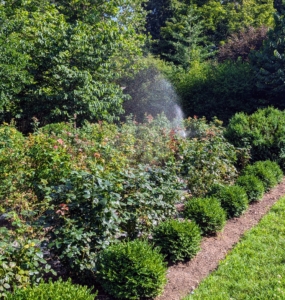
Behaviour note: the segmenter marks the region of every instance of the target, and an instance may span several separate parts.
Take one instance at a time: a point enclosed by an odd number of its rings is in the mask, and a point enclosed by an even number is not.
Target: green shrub
[[[259,161],[251,165],[249,165],[245,167],[242,173],[244,175],[253,175],[260,179],[263,183],[266,192],[267,191],[278,183],[276,176],[276,171],[275,171],[269,166],[268,168],[268,164],[263,161]]]
[[[248,63],[244,63],[239,61],[233,62],[226,61],[222,63],[217,64],[210,62],[197,63],[187,72],[178,75],[179,81],[175,77],[173,80],[176,90],[181,101],[183,112],[188,116],[198,115],[199,117],[204,116],[208,119],[212,119],[213,117],[217,117],[226,123],[236,112],[243,111],[250,113],[256,110],[259,104],[255,99],[255,94],[254,77],[252,72]]]
[[[278,163],[268,160],[263,162],[265,167],[271,170],[273,173],[278,183],[282,181],[283,177],[283,172],[278,164]]]
[[[215,196],[220,202],[222,207],[226,212],[228,218],[241,216],[240,215],[247,209],[248,205],[248,199],[245,190],[241,187],[237,185],[234,185],[230,186],[225,186],[219,190],[219,191]]]
[[[217,120],[208,124],[204,118],[200,119],[194,118],[188,118],[185,122],[188,138],[183,141],[180,146],[179,155],[182,159],[181,173],[187,183],[188,188],[192,194],[196,197],[204,196],[212,185],[216,183],[223,184],[228,184],[234,181],[234,180],[237,175],[237,171],[235,167],[237,160],[236,150],[233,145],[226,141],[223,135],[223,129],[221,126],[221,122]]]
[[[248,197],[249,203],[259,200],[263,197],[264,193],[264,187],[262,181],[253,175],[245,175],[241,176],[237,179],[236,184],[240,186],[245,190]]]
[[[73,124],[69,123],[65,123],[61,122],[63,123],[52,123],[44,126],[40,128],[40,130],[42,133],[49,134],[53,134],[57,136],[62,136],[66,133],[74,130]]]
[[[178,261],[182,261],[186,259],[190,259],[195,256],[200,249],[201,236],[201,232],[199,227],[193,222],[185,221],[180,221],[173,219],[160,223],[153,231],[153,240],[155,244],[160,248],[162,253],[167,256],[170,260],[174,262]]]
[[[14,287],[23,288],[29,286],[33,281],[38,281],[47,273],[51,272],[55,274],[47,263],[40,247],[40,241],[32,238],[35,233],[31,227],[24,224],[23,223],[19,224],[19,220],[13,220],[13,226],[17,228],[16,223],[22,227],[9,230],[5,227],[0,227],[0,299],[12,291]]]
[[[266,160],[277,161],[283,170],[285,166],[285,112],[271,107],[264,109],[260,109],[251,115],[247,115],[243,112],[239,113],[232,117],[226,130],[225,135],[230,142],[237,147],[244,147],[251,146],[250,154],[253,162]]]
[[[43,299],[45,300],[50,299],[57,300],[55,299],[66,300],[93,300],[97,297],[97,293],[91,295],[91,290],[84,286],[72,284],[71,280],[66,281],[62,281],[62,278],[57,281],[53,282],[50,281],[47,283],[42,282],[38,285],[31,287],[31,286],[24,289],[16,289],[13,294],[8,294],[6,300],[39,300]]]
[[[224,227],[226,220],[226,214],[219,201],[216,198],[211,197],[207,198],[192,198],[185,204],[184,215],[185,218],[195,221],[201,229],[204,235],[208,235],[213,234],[219,231]]]
[[[138,165],[136,169],[129,168],[118,173],[101,172],[100,167],[94,168],[92,173],[84,171],[73,171],[56,186],[41,186],[41,190],[45,195],[45,200],[49,207],[43,219],[47,226],[51,226],[49,247],[52,253],[57,256],[66,269],[72,273],[79,272],[82,276],[85,270],[90,278],[89,271],[95,268],[96,257],[99,251],[107,246],[117,238],[125,236],[130,239],[136,238],[138,234],[147,235],[157,223],[175,214],[174,202],[178,200],[178,195],[175,185],[175,179],[163,168]]]
[[[131,299],[150,298],[155,297],[161,293],[166,283],[166,266],[163,261],[163,257],[156,248],[154,249],[146,241],[134,240],[135,241],[121,243],[112,245],[100,253],[97,265],[97,277],[103,288],[107,292],[111,295],[119,299]]]

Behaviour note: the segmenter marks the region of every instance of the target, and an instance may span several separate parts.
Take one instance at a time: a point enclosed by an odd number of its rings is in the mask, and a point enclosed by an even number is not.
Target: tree
[[[167,61],[171,61],[176,65],[181,65],[185,70],[189,68],[193,60],[199,60],[210,56],[209,50],[206,46],[207,41],[203,37],[203,26],[195,9],[190,6],[186,9],[167,21],[165,27],[161,27],[161,36],[160,47],[161,51],[160,56]]]
[[[257,28],[262,26],[271,27],[273,26],[273,14],[275,11],[272,0],[247,0],[229,1],[207,0],[202,6],[198,6],[198,10],[204,22],[205,33],[210,39],[213,42],[218,46],[222,42],[226,40],[229,35],[239,31],[247,27],[252,27]]]
[[[146,29],[150,34],[153,40],[157,42],[152,45],[151,51],[155,54],[161,55],[160,41],[163,40],[163,32],[162,28],[165,28],[169,22],[180,22],[182,17],[189,16],[188,9],[190,8],[195,11],[194,16],[196,19],[195,25],[200,23],[204,38],[208,42],[213,43],[217,46],[222,42],[226,40],[229,35],[239,31],[243,28],[251,26],[257,28],[262,26],[273,27],[273,19],[272,15],[275,11],[272,0],[246,0],[230,1],[208,0],[149,0],[144,7],[147,11],[147,25]],[[176,33],[180,33],[179,29]]]
[[[89,1],[91,8],[76,14],[69,15],[73,9],[75,14],[77,10],[70,5],[84,2],[72,1],[66,6],[66,12],[61,1],[51,4],[47,1],[42,1],[38,7],[30,7],[32,1],[15,1],[10,0],[3,2],[0,6],[2,13],[0,37],[0,43],[11,45],[1,58],[4,63],[1,70],[16,68],[16,62],[21,59],[20,69],[23,75],[16,84],[17,89],[2,85],[1,95],[9,95],[9,106],[15,107],[14,114],[23,130],[28,130],[32,117],[36,117],[42,125],[52,122],[67,121],[75,117],[80,124],[85,119],[92,121],[101,119],[114,120],[123,112],[122,105],[125,97],[120,86],[115,81],[126,72],[130,72],[137,56],[141,55],[141,51],[144,41],[143,35],[136,32],[135,20],[128,18],[126,11],[118,7],[121,1]],[[7,120],[9,107],[6,100],[8,96],[1,96],[0,101],[2,109],[2,120]],[[7,55],[14,46],[15,59],[11,60]],[[105,15],[99,4],[109,7]],[[4,73],[0,71],[1,78],[3,82]],[[123,1],[132,5],[132,1]],[[92,15],[95,9],[97,14]],[[6,28],[12,28],[8,32]]]
[[[143,6],[147,13],[146,19],[146,23],[145,28],[146,28],[146,32],[150,34],[151,38],[154,40],[159,40],[160,38],[160,29],[165,26],[166,22],[169,18],[172,18],[174,14],[172,4],[172,0],[150,0],[146,2],[145,2]],[[155,48],[153,50],[155,53]]]
[[[236,33],[231,34],[227,40],[226,43],[219,47],[218,57],[219,61],[223,61],[228,59],[235,61],[240,58],[244,61],[248,61],[248,56],[252,50],[258,50],[262,47],[263,43],[267,36],[268,27],[263,26],[258,28],[250,27],[243,29]]]
[[[153,39],[151,47],[151,52],[158,55],[163,59],[167,61],[172,62],[176,65],[183,66],[186,70],[189,66],[191,61],[194,57],[199,59],[206,55],[208,49],[202,47],[207,43],[203,35],[203,26],[196,8],[188,1],[173,0],[164,2],[158,1],[148,1],[148,9],[153,8],[147,15],[147,28]]]
[[[275,104],[279,107],[284,108],[285,106],[284,98],[285,86],[285,20],[283,14],[276,13],[274,16],[275,20],[275,27],[268,32],[268,36],[267,40],[265,40],[263,48],[259,51],[255,51],[251,56],[251,62],[256,78],[256,84],[259,91],[269,97],[272,104]]]

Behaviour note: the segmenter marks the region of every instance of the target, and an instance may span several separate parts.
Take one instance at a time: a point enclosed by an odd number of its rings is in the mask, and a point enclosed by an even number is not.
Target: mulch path
[[[163,294],[154,300],[178,300],[182,298],[193,291],[204,278],[217,268],[220,260],[224,259],[229,250],[231,250],[245,232],[257,224],[262,217],[268,212],[271,207],[279,198],[285,194],[285,177],[280,184],[264,195],[263,199],[250,205],[249,209],[239,218],[234,218],[229,220],[223,230],[216,236],[203,238],[200,251],[195,258],[188,262],[184,263],[179,263],[169,267],[167,277],[168,277],[168,281]]]

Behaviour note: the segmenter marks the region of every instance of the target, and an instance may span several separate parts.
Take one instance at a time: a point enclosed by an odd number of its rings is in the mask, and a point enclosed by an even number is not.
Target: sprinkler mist
[[[149,68],[138,73],[136,77],[131,82],[127,82],[124,92],[130,95],[132,99],[125,104],[126,115],[133,114],[138,122],[143,122],[145,115],[150,115],[154,117],[163,113],[171,123],[171,126],[181,137],[186,138],[186,132],[183,125],[183,121],[184,117],[183,112],[179,104],[179,99],[175,90],[170,82],[165,78],[154,68]]]

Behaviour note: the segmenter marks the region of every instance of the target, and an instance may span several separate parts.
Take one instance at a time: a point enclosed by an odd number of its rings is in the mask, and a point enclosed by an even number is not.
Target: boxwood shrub
[[[263,162],[264,166],[272,171],[278,183],[282,181],[283,177],[283,172],[277,162],[272,161],[268,160],[267,160]]]
[[[263,196],[265,191],[264,186],[261,180],[256,177],[257,176],[251,175],[242,175],[244,176],[239,176],[236,182],[236,184],[242,187],[245,191],[248,197],[249,203],[260,200]]]
[[[92,293],[91,289],[89,289],[85,286],[83,286],[72,284],[71,280],[66,281],[62,281],[62,279],[58,279],[60,280],[54,282],[50,281],[47,283],[42,282],[36,286],[30,286],[24,289],[16,289],[13,294],[8,294],[6,298],[8,300],[39,300],[46,299],[46,300],[50,299],[71,300],[93,300],[97,297],[97,293]]]
[[[251,165],[249,165],[245,167],[242,173],[242,175],[253,175],[259,178],[263,183],[265,190],[266,191],[275,186],[278,182],[276,175],[276,173],[270,165],[269,167],[269,163],[264,161],[259,161]]]
[[[248,198],[246,193],[244,189],[240,186],[236,185],[231,185],[233,186],[223,186],[215,196],[219,201],[220,201],[221,205],[226,212],[228,218],[241,216],[240,215],[247,209],[248,205]]]
[[[181,221],[174,219],[161,222],[158,226],[154,228],[153,235],[153,240],[156,245],[160,248],[162,253],[167,256],[170,260],[174,262],[178,261],[182,261],[186,259],[190,259],[195,256],[200,249],[201,235],[201,231],[199,227],[193,222],[185,221]]]
[[[214,234],[219,231],[224,227],[226,220],[226,212],[221,206],[220,202],[216,198],[212,197],[206,198],[192,198],[185,204],[184,215],[185,218],[195,221],[198,224],[202,231],[203,235],[209,235]]]
[[[155,297],[161,293],[166,283],[166,272],[167,270],[163,255],[159,252],[158,248],[154,248],[145,241],[137,240],[129,242],[124,242],[112,245],[101,252],[96,265],[97,267],[97,278],[106,292],[118,299],[130,299],[151,298]]]

